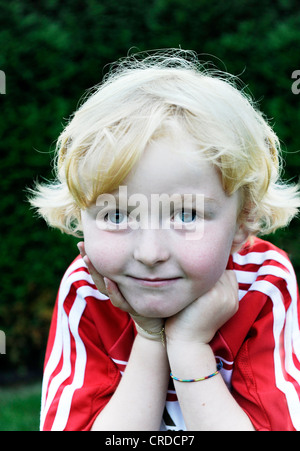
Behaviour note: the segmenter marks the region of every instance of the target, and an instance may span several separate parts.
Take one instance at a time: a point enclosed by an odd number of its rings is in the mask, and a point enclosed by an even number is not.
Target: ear
[[[231,254],[239,251],[241,248],[245,243],[249,237],[249,233],[244,224],[243,223],[239,223],[236,225],[236,229],[232,244],[231,253]]]

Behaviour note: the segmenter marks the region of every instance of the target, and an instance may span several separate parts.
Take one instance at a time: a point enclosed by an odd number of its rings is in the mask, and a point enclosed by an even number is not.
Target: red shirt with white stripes
[[[238,403],[245,411],[257,430],[284,431],[300,430],[300,332],[299,297],[296,279],[292,265],[284,252],[268,242],[255,238],[253,245],[247,244],[241,251],[231,256],[227,268],[235,271],[239,285],[239,310],[217,333],[210,344],[215,354],[224,363],[221,373],[230,391]],[[97,290],[80,255],[70,266],[63,277],[59,290],[51,325],[45,361],[42,397],[41,430],[89,430],[98,415],[113,395],[125,369],[136,333],[134,323],[128,314],[114,307],[106,296]],[[160,430],[185,430],[185,424],[171,379]]]

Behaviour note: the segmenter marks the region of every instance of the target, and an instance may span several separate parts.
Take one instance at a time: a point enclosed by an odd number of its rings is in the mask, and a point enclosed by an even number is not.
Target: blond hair
[[[207,69],[198,62],[195,52],[171,50],[148,55],[144,58],[128,57],[113,68],[101,84],[93,89],[72,117],[57,140],[56,181],[46,184],[38,184],[32,192],[30,202],[49,225],[58,228],[64,232],[78,236],[82,230],[80,212],[95,202],[99,194],[110,192],[118,188],[142,155],[149,142],[170,133],[176,124],[178,130],[184,130],[194,139],[201,155],[209,159],[221,172],[224,190],[229,195],[240,189],[243,201],[240,218],[250,235],[267,234],[287,225],[296,214],[300,206],[298,186],[285,183],[281,180],[280,147],[278,138],[263,116],[244,92],[236,87],[235,78],[224,73]]]

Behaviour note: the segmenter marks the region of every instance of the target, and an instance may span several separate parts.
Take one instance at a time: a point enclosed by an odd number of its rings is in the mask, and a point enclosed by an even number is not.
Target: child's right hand
[[[89,272],[92,277],[95,284],[98,290],[102,293],[108,296],[108,294],[105,283],[104,278],[97,272],[88,256],[87,255],[85,249],[84,242],[79,242],[77,245],[79,251],[82,258],[84,262],[88,268]]]
[[[161,337],[160,333],[164,324],[164,320],[157,318],[147,318],[139,315],[130,305],[123,296],[119,289],[117,284],[112,280],[102,276],[95,268],[85,251],[84,242],[79,242],[77,246],[81,256],[89,271],[98,290],[109,297],[112,304],[116,307],[130,314],[130,315],[138,327],[137,328],[138,333],[146,338],[157,341],[161,341]]]

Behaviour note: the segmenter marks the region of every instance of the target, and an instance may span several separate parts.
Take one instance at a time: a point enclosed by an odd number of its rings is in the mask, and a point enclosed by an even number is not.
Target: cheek
[[[185,247],[182,251],[182,257],[181,264],[186,276],[195,282],[196,286],[201,285],[205,290],[211,288],[219,279],[225,270],[229,259],[231,247],[231,241],[215,237],[209,240],[205,237],[197,242],[186,242]]]
[[[206,285],[211,285],[215,283],[219,278],[222,274],[228,262],[224,263],[218,259],[210,252],[205,252],[203,251],[195,256],[194,251],[192,255],[187,252],[183,261],[182,262],[182,266],[188,278],[203,283]]]
[[[89,237],[85,239],[85,246],[86,252],[95,267],[99,273],[105,276],[110,277],[117,275],[122,269],[128,258],[128,251],[123,240],[121,244],[117,238],[106,232],[98,232],[96,236],[89,235]]]

